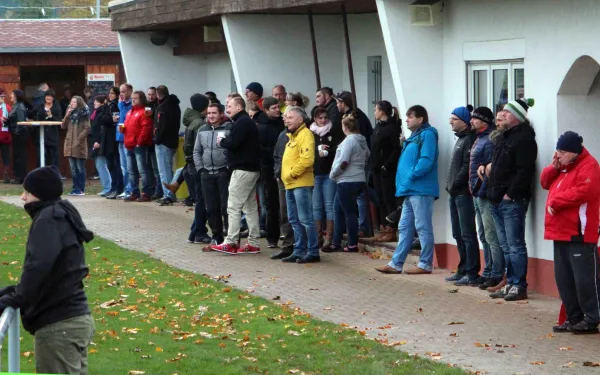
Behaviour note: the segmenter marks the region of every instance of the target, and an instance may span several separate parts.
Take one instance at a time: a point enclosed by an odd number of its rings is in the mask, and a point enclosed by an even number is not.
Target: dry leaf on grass
[[[145,371],[133,370],[132,370],[128,372],[128,375],[145,375]]]

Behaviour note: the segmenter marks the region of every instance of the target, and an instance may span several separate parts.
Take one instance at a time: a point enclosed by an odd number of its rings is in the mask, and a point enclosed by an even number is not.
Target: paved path
[[[498,303],[488,299],[487,294],[476,288],[463,287],[456,293],[450,293],[451,287],[444,285],[443,278],[448,271],[438,270],[430,276],[380,275],[372,268],[384,262],[359,254],[323,254],[322,263],[313,265],[288,265],[268,258],[273,251],[265,248],[261,255],[232,256],[216,253],[201,253],[200,246],[185,243],[194,212],[181,206],[161,207],[154,204],[125,203],[92,197],[71,199],[81,212],[87,225],[98,234],[127,248],[140,251],[161,259],[174,266],[190,271],[212,275],[232,274],[231,285],[269,299],[280,296],[282,302],[291,301],[297,306],[319,318],[366,329],[369,337],[386,338],[390,341],[407,341],[399,349],[411,353],[440,353],[441,360],[474,371],[491,374],[600,374],[600,368],[582,367],[584,361],[600,362],[600,336],[550,335],[557,316],[559,301],[532,294],[528,303]],[[19,204],[18,197],[4,197],[7,202]],[[451,321],[465,324],[449,325]]]

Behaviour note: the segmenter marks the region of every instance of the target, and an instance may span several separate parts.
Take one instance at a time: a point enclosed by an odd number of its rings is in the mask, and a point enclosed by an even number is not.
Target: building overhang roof
[[[306,14],[309,6],[314,14],[341,14],[341,4],[344,3],[348,13],[371,13],[376,12],[375,0],[235,0],[115,0],[108,3],[112,21],[112,30],[117,31],[144,31],[177,29],[191,26],[220,24],[220,16],[224,14],[245,13],[272,14]]]

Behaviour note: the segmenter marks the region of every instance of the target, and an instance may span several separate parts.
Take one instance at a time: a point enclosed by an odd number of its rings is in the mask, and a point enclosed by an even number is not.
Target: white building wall
[[[189,99],[192,94],[213,91],[223,100],[231,90],[231,64],[226,53],[207,55],[202,54],[178,56],[173,56],[173,39],[163,46],[156,46],[150,43],[150,32],[120,32],[119,38],[124,66],[128,81],[133,85],[135,90],[141,89],[145,91],[150,86],[166,85],[171,93],[177,95],[181,101],[181,106],[184,110],[189,104]]]
[[[544,206],[547,195],[539,186],[539,172],[552,159],[558,133],[557,94],[562,82],[571,65],[582,55],[588,55],[600,62],[600,39],[596,37],[600,32],[600,2],[593,0],[530,0],[525,2],[516,0],[449,0],[445,2],[443,24],[432,27],[410,27],[407,6],[411,0],[377,0],[386,45],[395,79],[396,92],[400,102],[407,106],[417,103],[423,104],[430,110],[431,122],[440,132],[441,155],[440,160],[440,182],[443,187],[447,170],[444,160],[448,160],[454,140],[447,123],[448,114],[456,106],[465,105],[467,96],[466,69],[468,60],[500,60],[510,58],[523,58],[525,67],[525,96],[535,98],[537,104],[528,112],[537,134],[538,154],[534,196],[527,217],[526,234],[530,258],[553,259],[552,243],[543,240]],[[597,131],[598,106],[590,97],[573,105],[574,98],[565,98],[561,106],[565,111],[565,116],[582,111],[587,114],[579,117],[584,121],[561,125],[560,133],[567,129],[578,130],[590,138],[585,144],[595,142]],[[451,235],[449,215],[438,203],[436,207],[436,223],[445,226],[445,238],[438,236],[440,230],[436,227],[436,242],[454,243]],[[440,200],[445,207],[445,199]]]
[[[444,190],[449,158],[453,142],[453,135],[447,124],[448,115],[445,110],[443,104],[442,86],[443,80],[442,30],[441,26],[415,28],[410,25],[409,5],[413,0],[377,0],[378,12],[389,63],[391,67],[391,75],[400,112],[404,114],[409,107],[416,104],[423,105],[428,111],[431,125],[437,128],[439,135],[439,143],[438,173],[440,188],[440,198],[435,202],[434,229],[435,243],[453,243],[449,223],[448,196]],[[408,130],[404,127],[405,134],[409,134]]]

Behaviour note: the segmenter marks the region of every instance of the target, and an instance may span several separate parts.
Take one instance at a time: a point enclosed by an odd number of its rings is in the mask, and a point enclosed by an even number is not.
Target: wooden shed
[[[105,74],[114,75],[115,85],[125,82],[125,73],[122,62],[117,33],[111,30],[111,21],[107,19],[80,19],[50,20],[43,19],[39,20],[10,20],[0,21],[0,34],[6,36],[0,40],[0,87],[9,92],[15,89],[22,89],[30,98],[36,92],[40,83],[46,83],[57,92],[57,100],[63,97],[64,88],[68,85],[75,95],[83,95],[83,90],[87,82],[88,74]],[[28,167],[33,170],[38,164],[38,153],[32,143],[28,157]],[[70,175],[68,162],[61,157],[61,171],[66,177]],[[91,172],[93,163],[89,162],[87,170]],[[59,148],[59,155],[62,155],[62,148]]]

